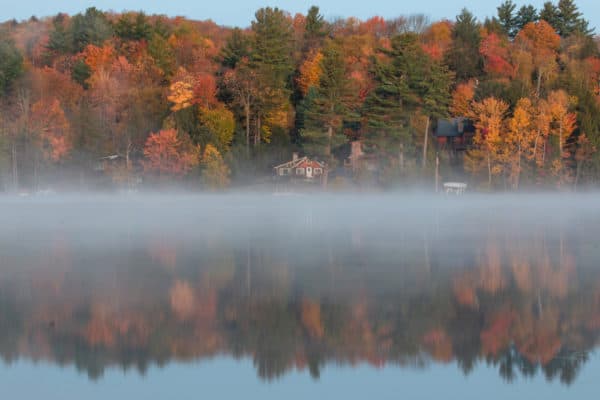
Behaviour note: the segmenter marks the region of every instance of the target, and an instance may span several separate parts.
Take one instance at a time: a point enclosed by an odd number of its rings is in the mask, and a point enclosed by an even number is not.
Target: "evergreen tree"
[[[512,38],[516,37],[517,29],[516,23],[517,21],[515,14],[516,5],[510,0],[505,0],[497,9],[498,20],[503,29],[505,35],[507,35]]]
[[[23,73],[23,57],[16,47],[14,42],[7,33],[0,32],[0,96],[6,93],[6,92],[14,81]]]
[[[560,25],[559,9],[551,2],[549,1],[544,3],[542,10],[540,11],[539,18],[547,22],[558,31],[558,28]]]
[[[262,133],[269,134],[264,128],[263,122],[274,114],[285,112],[289,104],[291,79],[294,68],[292,60],[292,26],[287,14],[280,9],[267,7],[257,11],[252,26],[254,38],[250,60],[250,66],[256,73],[260,96],[257,100],[259,104],[258,110],[260,110],[256,118],[257,132],[255,143],[259,143],[267,137],[261,137]]]
[[[481,40],[479,24],[474,16],[467,9],[463,9],[461,13],[457,17],[452,33],[453,39],[453,44],[447,55],[447,63],[456,74],[457,81],[466,81],[472,78],[481,76],[483,72],[483,60],[479,50]]]
[[[593,30],[589,28],[589,22],[583,18],[576,5],[573,0],[560,0],[557,7],[559,20],[559,25],[555,27],[560,36],[566,37],[575,34],[588,35],[592,34]]]
[[[115,25],[115,35],[121,39],[135,41],[144,40],[148,41],[152,36],[152,26],[149,24],[148,19],[142,11],[138,13],[126,13],[121,16]]]
[[[226,43],[221,52],[221,64],[226,67],[231,68],[235,68],[239,61],[251,54],[251,45],[250,40],[240,28],[234,28],[227,40]]]
[[[75,52],[80,52],[89,44],[100,46],[113,35],[113,29],[105,14],[94,7],[86,9],[85,14],[78,14],[72,18],[71,25],[72,50]]]
[[[574,34],[584,35],[588,36],[593,33],[593,29],[590,29],[588,21],[583,18],[576,5],[573,0],[559,0],[558,5],[555,5],[550,2],[545,2],[543,8],[540,14],[540,19],[543,19],[551,25],[561,37],[567,37]]]
[[[346,141],[342,129],[344,122],[353,117],[349,105],[350,89],[346,73],[346,65],[342,49],[334,41],[329,41],[322,50],[323,57],[320,63],[321,71],[318,87],[310,89],[303,103],[303,111],[306,119],[304,128],[301,133],[305,146],[309,153],[322,157],[332,168],[333,164],[332,150]]]
[[[425,165],[426,147],[430,117],[440,117],[446,115],[450,93],[452,75],[444,65],[433,61],[425,55],[416,34],[406,33],[393,38],[390,50],[380,50],[390,61],[374,61],[375,65],[373,72],[377,86],[366,102],[365,112],[369,118],[369,123],[372,130],[371,141],[378,149],[384,152],[398,148],[399,166],[403,168],[404,152],[413,148],[410,118],[418,111],[428,119],[425,131],[423,165]]]
[[[523,5],[519,10],[516,15],[515,20],[515,28],[517,33],[526,25],[531,22],[535,22],[539,19],[536,8],[531,5],[524,6]]]
[[[307,13],[305,26],[304,41],[304,52],[308,51],[320,45],[326,36],[327,36],[328,30],[327,24],[320,12],[319,8],[316,6],[312,6]]]
[[[54,53],[60,54],[64,54],[72,52],[72,40],[71,33],[67,26],[67,18],[65,14],[59,14],[52,19],[52,30],[50,31],[47,49]]]
[[[252,30],[254,34],[253,50],[250,58],[252,66],[260,73],[262,78],[271,85],[278,88],[287,88],[293,69],[291,54],[292,31],[290,22],[285,13],[277,8],[266,7],[257,11],[255,15],[255,21],[252,22]]]

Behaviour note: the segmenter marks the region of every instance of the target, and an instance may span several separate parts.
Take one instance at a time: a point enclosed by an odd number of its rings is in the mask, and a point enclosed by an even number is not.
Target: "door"
[[[306,177],[308,178],[312,178],[312,171],[313,173],[312,167],[307,167],[306,170]]]

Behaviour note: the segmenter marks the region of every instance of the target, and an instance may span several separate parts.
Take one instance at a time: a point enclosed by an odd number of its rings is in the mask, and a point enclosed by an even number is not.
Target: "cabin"
[[[438,119],[433,135],[436,139],[438,146],[455,152],[467,150],[472,143],[475,132],[475,128],[472,122],[466,118],[458,117],[460,118],[446,119]]]
[[[326,163],[314,160],[306,156],[300,158],[297,153],[293,153],[292,160],[281,164],[274,167],[275,176],[280,179],[286,179],[312,181],[320,180],[325,173],[327,168]]]
[[[111,155],[99,158],[97,160],[93,168],[95,172],[103,173],[108,171],[117,167],[124,162],[124,158],[122,156],[115,154],[116,155]]]

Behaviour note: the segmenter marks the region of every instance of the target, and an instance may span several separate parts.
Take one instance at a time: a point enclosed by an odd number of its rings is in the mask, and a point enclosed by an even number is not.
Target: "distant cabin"
[[[475,128],[471,120],[464,118],[454,118],[452,119],[438,119],[436,128],[434,130],[433,136],[435,137],[439,146],[444,146],[453,151],[465,151],[472,143],[473,138],[475,134]]]
[[[320,179],[326,171],[326,163],[314,160],[306,156],[299,158],[297,153],[293,153],[292,160],[276,166],[274,168],[276,177],[281,178],[312,180]]]

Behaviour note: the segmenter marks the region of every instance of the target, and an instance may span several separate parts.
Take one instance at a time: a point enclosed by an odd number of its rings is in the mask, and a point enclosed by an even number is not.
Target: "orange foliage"
[[[453,348],[451,339],[442,328],[438,328],[430,331],[425,334],[423,338],[423,342],[430,352],[430,353],[435,360],[443,362],[451,362],[453,355]]]
[[[103,69],[108,69],[116,57],[115,48],[109,45],[106,45],[102,47],[98,47],[94,45],[88,45],[84,50],[82,54],[85,62],[93,73]]]
[[[358,29],[361,34],[367,34],[372,35],[376,37],[380,37],[386,35],[387,26],[386,22],[384,18],[380,16],[375,16],[363,22],[359,25]]]
[[[458,84],[452,96],[452,102],[450,106],[450,110],[453,115],[462,117],[471,115],[472,111],[471,104],[474,98],[475,92],[475,81],[469,81],[469,82]]]
[[[320,305],[316,303],[309,300],[303,300],[301,307],[301,317],[302,323],[307,332],[309,336],[316,338],[322,338],[324,334],[324,330],[322,326],[320,310]]]
[[[540,93],[539,88],[543,77],[552,71],[556,68],[556,58],[557,52],[560,46],[560,38],[552,26],[543,20],[529,23],[519,32],[515,40],[519,61],[518,60],[519,68],[522,69],[521,64],[528,64],[527,59],[530,55],[530,62],[537,72],[537,81],[538,89],[536,93],[538,97]],[[523,69],[527,71],[528,67]]]
[[[454,280],[453,286],[453,290],[456,301],[461,305],[467,307],[473,308],[477,308],[478,304],[478,300],[475,285],[472,279],[466,276]]]
[[[469,160],[467,166],[473,173],[483,168],[487,169],[488,177],[488,185],[492,185],[492,176],[501,174],[507,161],[504,137],[505,129],[505,116],[508,110],[508,104],[493,97],[484,99],[482,102],[472,102],[472,111],[470,117],[475,121],[475,125],[477,132],[474,139],[475,148],[469,151],[467,155]]]
[[[42,150],[44,157],[55,162],[61,160],[70,152],[72,145],[70,130],[70,125],[57,99],[50,101],[41,101],[37,102],[32,106],[31,113],[31,124],[30,129],[38,135],[38,139],[41,143]]]
[[[173,129],[167,129],[155,133],[151,133],[146,142],[144,149],[144,153],[145,159],[142,163],[145,172],[156,173],[160,176],[165,174],[180,176],[187,174],[192,168],[198,165],[199,161],[199,149],[195,146],[182,142],[178,137],[177,132]]]
[[[450,47],[452,43],[452,23],[446,20],[443,20],[432,24],[423,35],[423,49],[433,60],[440,61],[442,60],[445,53]]]
[[[554,52],[558,50],[560,46],[560,37],[556,32],[554,28],[544,20],[539,20],[541,21],[528,23],[518,34],[516,38],[517,43],[527,46],[534,54],[540,58],[550,57],[554,55]]]
[[[182,281],[175,281],[169,291],[170,304],[172,309],[179,319],[184,319],[191,317],[195,311],[196,301],[194,292],[189,283]]]
[[[300,67],[300,73],[296,80],[299,88],[302,94],[306,95],[311,87],[316,87],[319,83],[320,76],[322,72],[321,66],[320,64],[323,57],[322,52],[316,52],[311,54],[310,54]]]
[[[509,346],[511,341],[510,329],[515,316],[509,312],[503,312],[492,317],[492,321],[487,328],[482,331],[481,334],[482,350],[485,355],[491,355],[496,356],[503,350]]]

